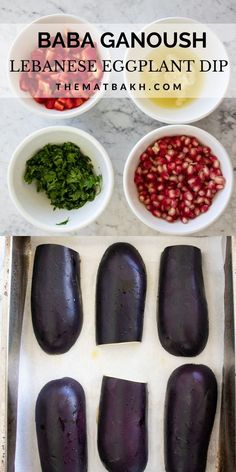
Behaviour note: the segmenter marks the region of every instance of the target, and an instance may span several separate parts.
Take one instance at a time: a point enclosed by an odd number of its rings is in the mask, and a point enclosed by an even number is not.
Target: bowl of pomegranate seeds
[[[102,66],[102,60],[105,54],[99,43],[99,33],[92,25],[83,20],[72,15],[57,14],[42,17],[30,24],[20,32],[13,44],[9,56],[12,65],[9,74],[10,83],[14,93],[28,109],[50,118],[70,118],[84,113],[96,105],[103,95],[104,89],[101,84],[102,80],[109,81],[109,73],[103,73]]]
[[[125,196],[132,211],[142,222],[153,229],[163,233],[180,235],[193,233],[202,230],[212,224],[224,211],[231,197],[233,186],[233,171],[230,159],[226,151],[219,141],[207,132],[199,128],[187,125],[171,125],[159,128],[147,134],[136,144],[130,153],[126,162],[123,179]]]

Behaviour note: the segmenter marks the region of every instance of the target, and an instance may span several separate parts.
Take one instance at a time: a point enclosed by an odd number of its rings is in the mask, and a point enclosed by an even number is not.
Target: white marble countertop
[[[114,99],[103,99],[97,106],[83,116],[68,120],[60,120],[60,124],[66,124],[82,128],[92,134],[104,145],[112,160],[115,172],[115,188],[112,200],[106,210],[97,221],[79,232],[79,234],[98,235],[114,235],[118,234],[143,235],[150,235],[156,233],[137,220],[130,211],[125,201],[122,186],[122,175],[125,161],[131,148],[143,135],[161,125],[140,112],[129,99]],[[62,12],[80,15],[92,22],[141,23],[151,22],[157,18],[171,16],[187,16],[203,22],[236,23],[236,0],[190,0],[186,1],[182,0],[117,0],[113,1],[107,0],[81,0],[77,2],[70,0],[42,0],[38,2],[31,0],[15,1],[1,0],[0,11],[0,23],[27,23],[43,15]],[[0,199],[0,234],[10,234],[21,235],[25,234],[40,235],[41,231],[27,223],[18,213],[9,198],[6,180],[7,168],[13,151],[23,138],[32,132],[46,126],[55,124],[55,121],[47,120],[36,115],[29,115],[20,102],[13,99],[1,99],[0,124],[1,128],[0,181],[1,194]],[[230,154],[236,175],[236,100],[225,99],[217,110],[207,118],[195,124],[215,135],[222,143]],[[201,234],[236,234],[236,188],[230,204],[219,220]]]

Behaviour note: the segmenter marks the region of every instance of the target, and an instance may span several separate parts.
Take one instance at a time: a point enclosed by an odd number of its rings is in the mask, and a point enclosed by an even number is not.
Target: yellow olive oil
[[[147,70],[140,73],[142,82],[146,85],[145,93],[148,99],[158,106],[166,108],[180,108],[188,105],[200,96],[204,81],[203,75],[199,70],[199,59],[193,51],[188,49],[176,48],[171,51],[167,48],[163,48],[150,52],[146,59],[148,61],[152,61],[154,70],[158,70],[158,72],[151,72]]]

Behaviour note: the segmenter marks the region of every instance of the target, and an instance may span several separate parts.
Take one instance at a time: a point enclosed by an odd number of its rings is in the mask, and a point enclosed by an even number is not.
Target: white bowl
[[[212,75],[207,75],[204,80],[203,85],[202,96],[197,97],[192,101],[182,107],[176,108],[166,108],[159,106],[143,96],[143,94],[129,89],[128,85],[130,81],[133,82],[140,81],[140,79],[133,80],[133,72],[129,77],[129,73],[125,70],[124,76],[129,95],[138,108],[150,117],[163,123],[172,124],[192,123],[204,118],[214,111],[221,103],[225,95],[229,85],[230,75],[230,70],[228,66],[227,71],[217,75],[217,82],[214,82],[214,89],[212,86]],[[207,33],[208,49],[204,50],[202,58],[212,57],[226,59],[229,63],[229,58],[226,50],[223,44],[213,31],[205,25],[204,29]],[[152,22],[141,30],[147,32],[155,31],[154,26],[166,24],[175,24],[177,28],[181,28],[183,24],[188,24],[191,32],[191,26],[203,24],[192,19],[183,17],[169,17]],[[135,50],[129,49],[126,54],[125,61],[132,59],[145,59],[145,57],[140,55],[145,53],[145,48],[139,52],[135,52]],[[208,52],[210,50],[210,57]],[[216,73],[214,79],[216,78]]]
[[[233,188],[233,171],[230,159],[226,151],[217,139],[207,132],[197,127],[186,125],[172,125],[162,127],[152,131],[143,137],[134,147],[130,153],[126,162],[123,177],[123,183],[125,196],[131,209],[138,219],[151,228],[162,233],[178,235],[185,235],[197,232],[206,228],[218,219],[225,209],[230,199]],[[139,162],[140,156],[146,149],[150,145],[158,139],[165,136],[173,136],[180,135],[194,136],[202,143],[212,149],[213,154],[217,156],[221,164],[222,172],[226,180],[225,188],[217,193],[209,210],[185,224],[180,221],[171,223],[153,216],[139,200],[137,188],[134,182],[134,174]]]
[[[36,37],[36,33],[42,29],[40,26],[46,24],[50,26],[50,33],[55,34],[58,30],[57,25],[81,25],[82,32],[89,31],[92,35],[93,39],[99,38],[99,34],[96,28],[85,20],[72,15],[62,14],[54,14],[41,17],[28,25],[20,32],[14,41],[10,50],[9,59],[13,58],[17,61],[28,58],[36,45],[32,43],[32,36]],[[100,91],[96,91],[92,97],[79,107],[73,109],[61,111],[48,109],[43,105],[38,103],[32,98],[28,92],[22,92],[19,83],[20,73],[9,73],[8,74],[10,85],[14,95],[18,97],[28,110],[35,112],[45,117],[60,119],[70,118],[81,115],[95,106],[100,100],[104,94],[104,90],[102,87]],[[109,53],[103,49],[97,39],[97,45],[100,55],[105,59],[109,59],[110,57]],[[107,83],[109,80],[110,73],[105,72],[102,79]]]
[[[8,185],[10,196],[17,209],[26,220],[44,231],[58,233],[62,233],[77,230],[88,225],[98,218],[107,205],[111,197],[114,183],[114,179],[112,165],[107,153],[103,147],[94,137],[87,133],[76,128],[64,126],[55,126],[41,129],[31,134],[18,146],[13,155],[8,168]],[[59,144],[70,141],[77,145],[81,148],[82,152],[90,157],[97,175],[102,175],[102,187],[101,192],[97,195],[93,201],[87,203],[79,209],[69,211],[61,209],[54,210],[48,198],[44,192],[37,192],[35,183],[27,184],[24,180],[24,176],[26,161],[31,157],[41,148],[49,143]],[[66,225],[58,226],[57,224],[67,219],[70,218]]]

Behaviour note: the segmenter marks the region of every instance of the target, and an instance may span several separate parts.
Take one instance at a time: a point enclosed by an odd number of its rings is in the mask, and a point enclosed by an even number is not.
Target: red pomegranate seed
[[[172,182],[178,182],[178,176],[174,175],[172,175],[169,177],[169,181]]]
[[[176,198],[177,196],[177,199],[180,195],[180,190],[178,189],[171,189],[169,192],[169,197],[172,198]]]
[[[225,180],[223,176],[219,177],[218,176],[214,179],[216,184],[224,185],[225,184]]]
[[[156,193],[153,193],[150,198],[151,198],[151,201],[157,200],[158,196]]]
[[[186,137],[184,141],[185,146],[189,146],[189,145],[191,142],[191,138],[190,137]]]
[[[139,193],[143,191],[145,187],[143,186],[145,185],[138,185],[138,189]]]
[[[156,144],[154,144],[152,148],[152,151],[155,153],[153,154],[158,154],[161,147],[160,147]]]
[[[184,196],[188,201],[192,201],[193,200],[193,196],[191,192],[185,192]]]
[[[196,157],[197,155],[197,150],[195,148],[191,148],[190,151],[191,158],[192,157]]]
[[[169,180],[169,174],[166,172],[162,172],[161,175],[162,179],[165,180]]]
[[[167,166],[168,170],[171,171],[175,169],[176,167],[176,163],[174,162],[170,162]]]
[[[147,159],[147,161],[146,159],[144,163],[143,161],[143,168],[149,170],[152,166],[152,162],[151,161]]]
[[[171,203],[171,207],[176,209],[176,214],[178,211],[178,200],[174,199],[172,199]]]
[[[167,155],[172,157],[176,155],[176,151],[175,153],[174,149],[170,148],[169,150],[168,148]]]
[[[155,154],[153,149],[150,145],[147,149],[146,153],[147,153],[149,157],[153,157]]]
[[[205,191],[204,190],[200,190],[199,193],[199,195],[202,196],[200,197],[205,196]]]
[[[184,204],[188,207],[190,208],[192,206],[191,201],[187,200],[184,200]]]
[[[196,157],[196,161],[199,162],[202,160],[202,156],[199,154],[197,154]]]
[[[190,176],[191,175],[194,173],[194,166],[193,165],[189,165],[187,168],[187,172]]]
[[[199,143],[197,139],[195,138],[192,139],[192,144],[194,147],[198,147],[199,145]]]
[[[173,216],[175,216],[176,212],[175,207],[174,209],[173,207],[169,209],[168,214],[168,215]]]
[[[148,187],[148,192],[151,198],[152,194],[155,194],[156,190],[154,187]]]
[[[160,208],[161,207],[161,203],[160,202],[155,200],[155,201],[152,202],[153,207],[156,208]]]
[[[214,160],[212,156],[213,162],[213,166],[215,169],[220,167],[220,163],[217,158],[214,158]]]
[[[204,200],[204,198],[203,197],[199,197],[196,199],[196,203],[200,205],[203,204]]]
[[[156,180],[156,176],[152,173],[148,173],[146,177],[149,181],[151,181]]]
[[[162,213],[161,212],[157,210],[153,210],[152,212],[154,216],[159,217],[157,218],[161,218],[162,217]]]
[[[140,156],[140,161],[142,162],[149,158],[148,154],[146,152],[144,153]]]
[[[146,197],[144,201],[145,205],[150,204],[151,203],[151,199],[148,197]]]
[[[195,193],[198,193],[200,191],[201,187],[201,185],[197,184],[192,187],[194,188],[192,188]]]
[[[209,147],[205,146],[205,148],[204,146],[202,150],[205,155],[209,155],[211,151],[211,149]]]
[[[162,184],[161,184],[157,186],[157,189],[159,192],[163,190],[164,189],[164,185]]]

